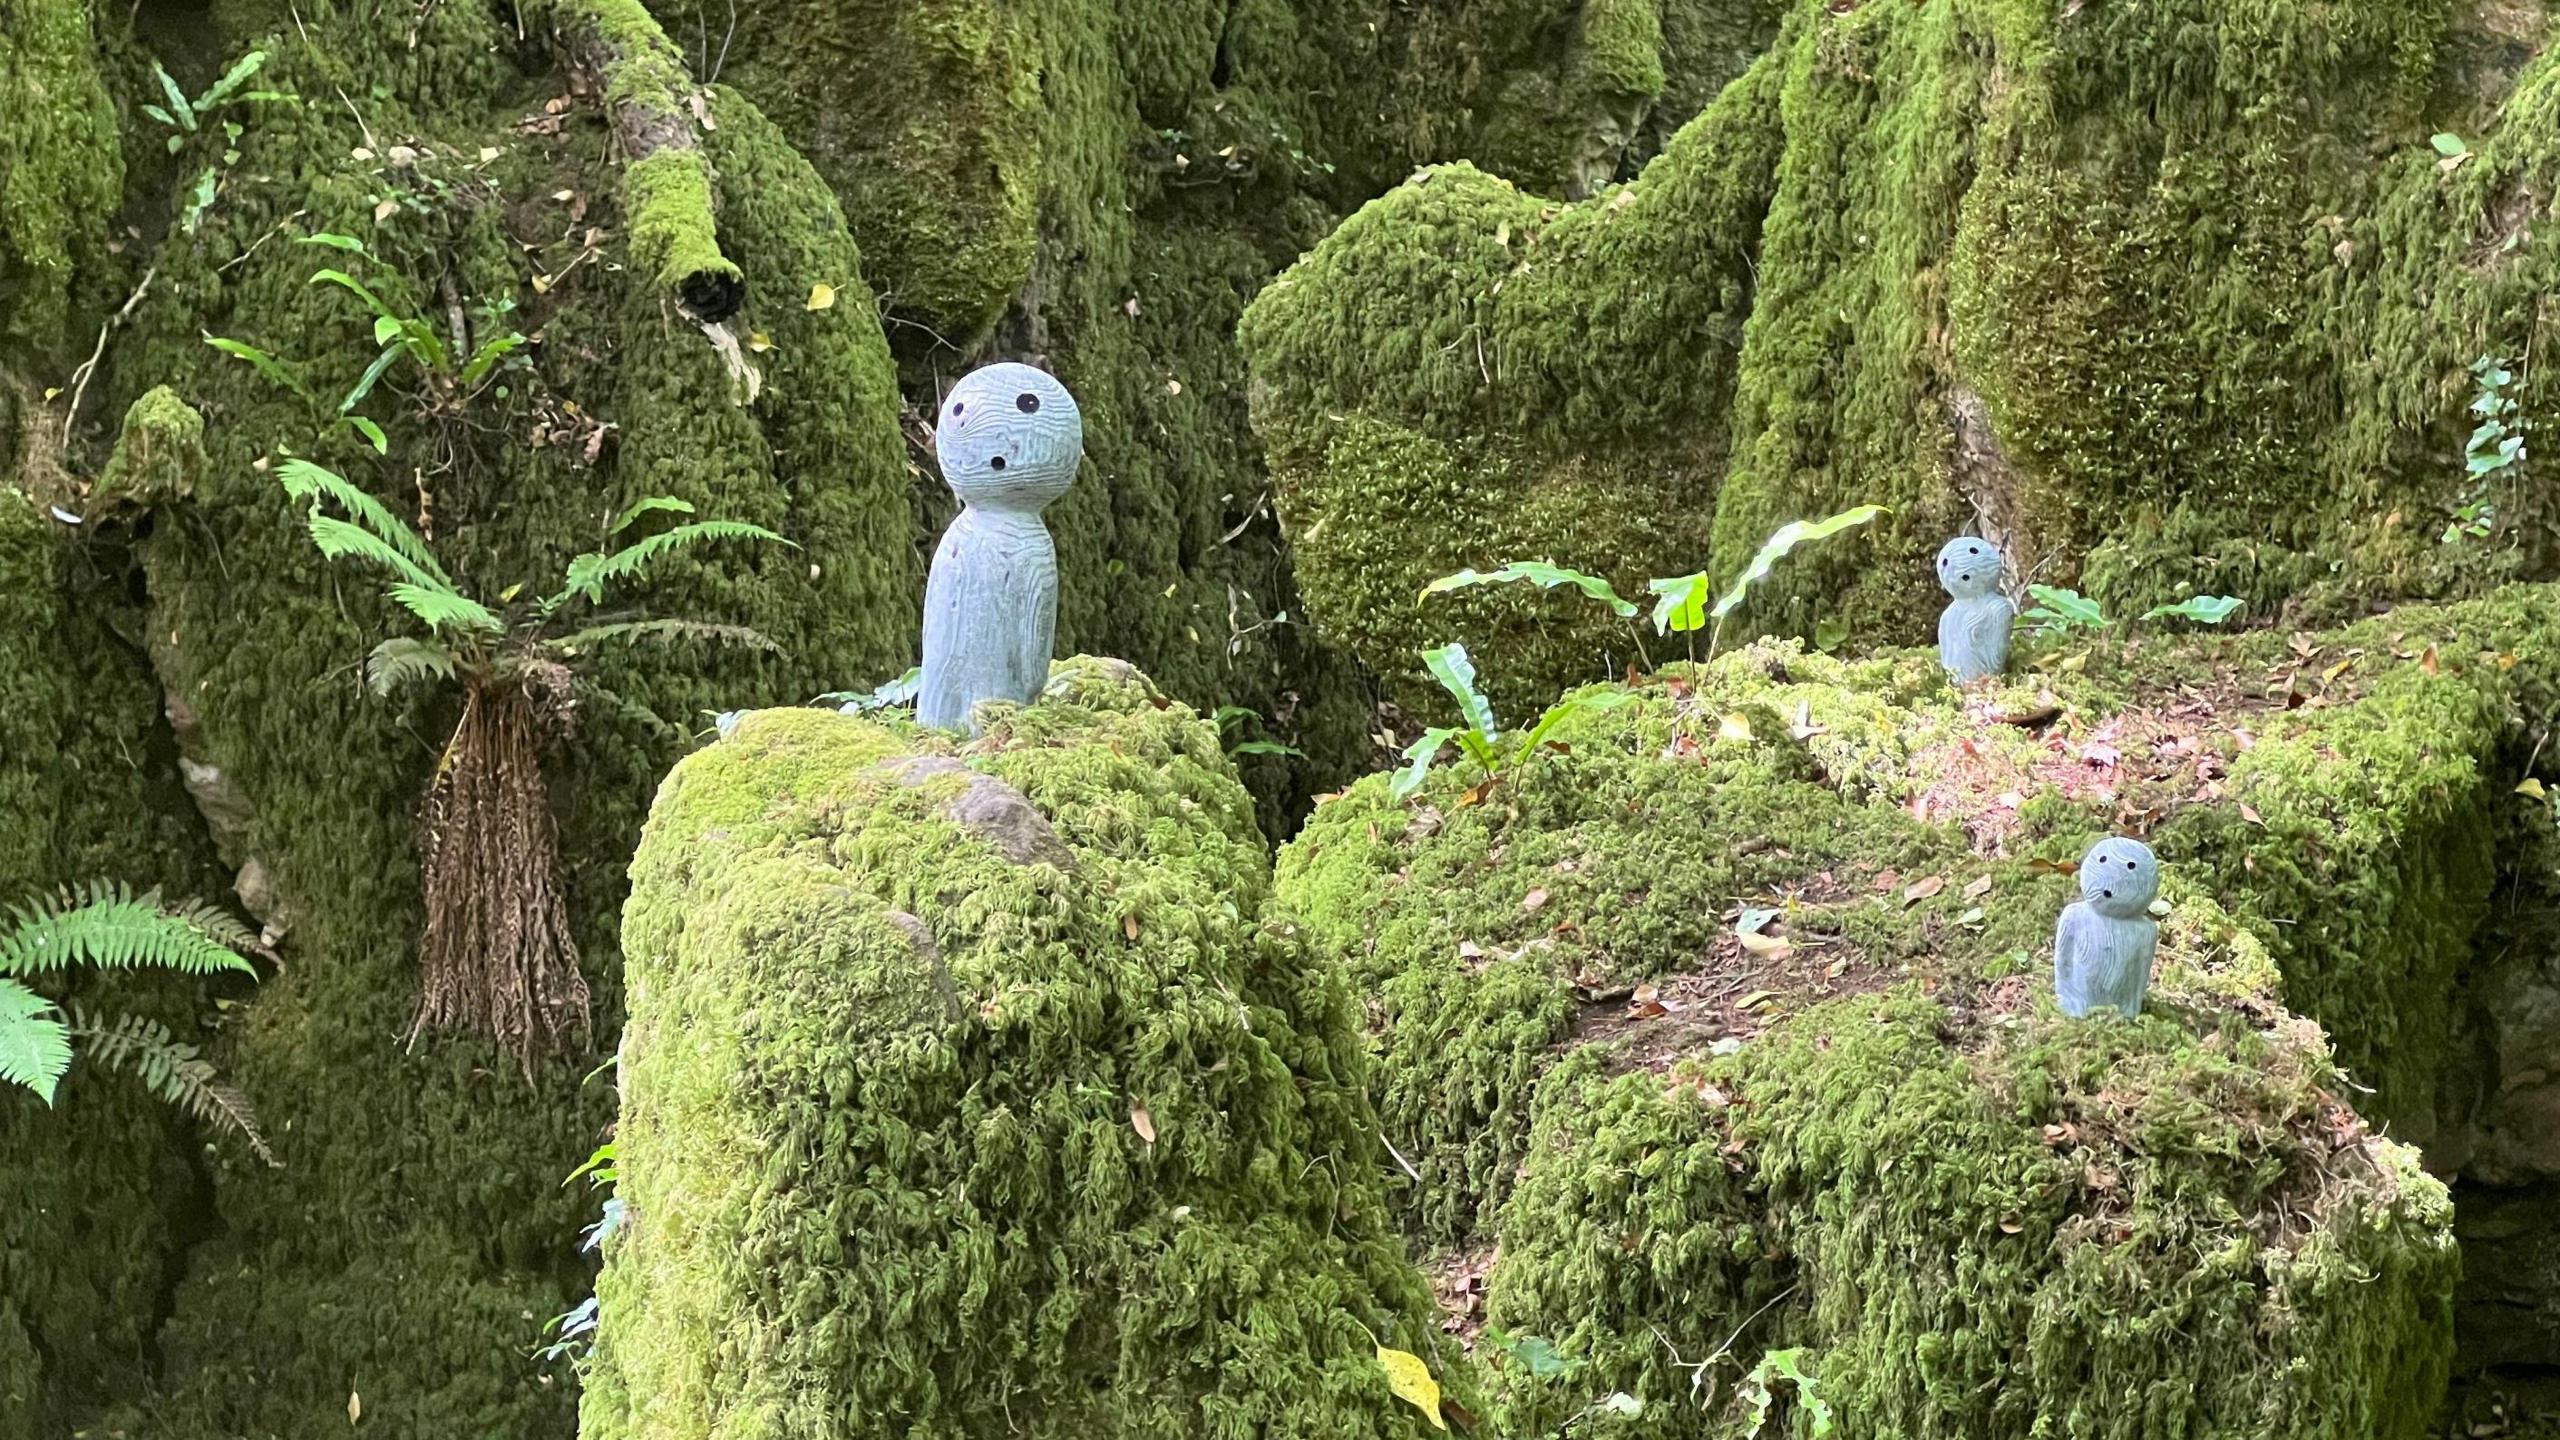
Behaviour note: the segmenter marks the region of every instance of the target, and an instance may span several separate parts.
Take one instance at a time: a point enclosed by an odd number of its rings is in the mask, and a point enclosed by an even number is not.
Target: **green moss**
[[[48,352],[62,344],[69,304],[82,271],[103,263],[108,226],[121,194],[124,158],[117,137],[117,116],[93,49],[89,6],[77,0],[29,0],[0,17],[0,108],[11,117],[0,125],[0,287],[12,297],[5,321],[0,321],[0,346]]]
[[[1576,1055],[1542,1088],[1526,1176],[1505,1216],[1490,1313],[1591,1362],[1578,1388],[1621,1387],[1657,1402],[1657,1435],[1730,1434],[1731,1379],[1762,1351],[1800,1345],[1843,1429],[1917,1436],[2397,1436],[2427,1435],[2448,1368],[2453,1257],[2447,1196],[2406,1149],[2358,1132],[2350,1175],[2333,1170],[2335,1107],[2321,1054],[2232,1022],[2199,1037],[2162,1018],[2096,1030],[2040,1014],[1951,1046],[1949,1005],[1911,985],[1879,997],[1836,1001],[1792,1018],[1727,1062],[1615,1075],[1596,1050]],[[1730,1336],[1735,1364],[1710,1366],[1704,1411],[1689,1408],[1690,1370]],[[1559,1414],[1562,1387],[1520,1386],[1514,1415]]]
[[[2500,526],[2492,540],[2442,545],[2444,515],[2471,497],[2458,462],[2471,358],[2532,350],[2518,319],[2551,282],[2550,255],[2524,217],[2553,179],[2560,68],[2546,56],[2493,76],[2450,76],[2439,58],[2496,18],[2441,5],[2176,4],[2072,10],[2000,3],[1837,6],[1802,0],[1776,42],[1629,187],[1552,214],[1435,170],[1372,202],[1258,300],[1242,335],[1263,400],[1256,413],[1294,535],[1330,511],[1395,512],[1395,484],[1327,443],[1344,426],[1387,423],[1506,461],[1476,513],[1429,527],[1443,548],[1480,535],[1514,548],[1492,556],[1610,569],[1649,538],[1565,523],[1575,497],[1670,477],[1685,498],[1672,514],[1711,571],[1730,577],[1780,523],[1876,501],[1894,514],[1855,543],[1809,551],[1758,588],[1740,624],[1801,635],[1832,619],[1870,643],[1919,641],[1938,605],[1924,560],[1947,533],[1980,524],[2041,582],[2078,584],[2123,613],[2212,586],[2270,614],[2292,599],[2333,618],[2374,597],[2458,594],[2551,570],[2540,493],[2521,475],[2491,486]],[[1412,628],[1311,563],[1310,611],[1376,669],[1409,681]],[[1467,618],[1458,635],[1493,653],[1535,627],[1536,601]],[[1599,646],[1596,629],[1533,656],[1539,684],[1567,684]],[[2426,141],[2447,126],[2466,138],[2469,159],[2445,165]],[[1614,233],[1606,247],[1550,246],[1552,236]],[[1689,320],[1687,332],[1649,326],[1630,306]]]
[[[161,505],[178,503],[191,498],[204,466],[203,417],[165,384],[147,391],[129,407],[111,455],[91,493],[110,504]]]
[[[636,861],[625,929],[632,1011],[623,1046],[619,1189],[631,1220],[609,1251],[586,1436],[824,1435],[1020,1429],[1035,1435],[1406,1435],[1417,1422],[1388,1392],[1371,1340],[1434,1353],[1429,1294],[1392,1244],[1347,992],[1288,935],[1258,923],[1269,875],[1250,804],[1206,726],[1119,665],[1062,664],[1043,704],[1002,713],[961,756],[914,732],[809,710],[754,713],[667,778]]]
[[[634,266],[653,276],[660,286],[672,293],[706,273],[740,279],[741,270],[721,253],[712,206],[713,188],[707,162],[697,149],[662,149],[630,164],[625,173],[624,205],[631,218],[630,243]]]
[[[62,549],[43,510],[15,488],[0,484],[0,818],[0,891],[20,895],[49,879],[52,826],[61,781],[55,762],[70,697],[57,644],[62,611]]]
[[[519,129],[536,77],[512,69],[513,27],[474,7],[438,7],[388,45],[364,16],[303,11],[312,44],[289,26],[262,78],[303,95],[356,95],[374,143],[337,104],[263,115],[199,233],[158,248],[158,279],[117,339],[91,405],[131,406],[164,381],[205,418],[192,501],[160,503],[138,543],[138,573],[109,572],[142,598],[114,655],[147,657],[187,724],[188,757],[247,802],[222,838],[246,882],[251,863],[286,923],[282,968],[234,1011],[213,1056],[254,1100],[287,1165],[275,1173],[220,1168],[184,1255],[133,1310],[162,1358],[73,1396],[128,1401],[152,1433],[195,1440],[342,1426],[352,1390],[371,1429],[402,1437],[558,1434],[571,1423],[575,1386],[529,1361],[540,1327],[585,1289],[581,1197],[557,1182],[600,1138],[610,1098],[578,1080],[601,1054],[523,1083],[487,1047],[467,1039],[399,1045],[414,998],[418,909],[413,810],[453,711],[449,699],[386,706],[345,682],[368,646],[407,627],[366,585],[322,562],[260,461],[281,444],[336,466],[426,530],[464,585],[482,595],[551,577],[630,501],[661,493],[787,533],[802,549],[715,548],[665,568],[653,600],[669,611],[757,626],[785,646],[784,656],[618,656],[590,674],[630,705],[595,704],[545,764],[561,822],[571,909],[608,1045],[620,1012],[613,921],[647,796],[705,713],[875,682],[912,664],[919,573],[893,370],[834,196],[748,102],[715,89],[703,142],[723,243],[737,246],[753,297],[738,329],[769,336],[752,405],[708,340],[669,318],[654,276],[582,255],[587,228],[627,235],[606,120],[591,102],[572,107],[554,134]],[[326,396],[345,394],[373,356],[369,314],[310,276],[324,253],[272,235],[358,235],[368,255],[345,260],[393,303],[446,321],[445,283],[472,327],[489,304],[538,343],[457,422],[429,416],[397,374],[366,405],[391,437],[387,460],[346,438],[316,440],[325,417],[203,345],[202,332],[238,337],[286,358]],[[176,769],[154,689],[134,727],[117,708],[92,750]],[[832,311],[803,307],[819,281],[845,288]],[[557,225],[562,190],[584,199],[583,225]],[[416,152],[405,166],[355,156],[396,143]],[[530,251],[511,224],[545,214]],[[154,793],[151,805],[187,816],[183,794]]]
[[[1730,1434],[1733,1381],[1763,1349],[1806,1346],[1846,1431],[1914,1435],[2421,1435],[2443,1391],[2451,1344],[2451,1206],[2408,1149],[2365,1128],[2321,1030],[2283,1009],[2288,999],[2332,1025],[2351,1066],[2378,1052],[2445,1074],[2441,1039],[2491,870],[2466,868],[2491,831],[2488,775],[2515,763],[2508,736],[2548,680],[2494,659],[2500,640],[2550,623],[2544,592],[2468,607],[2409,611],[2314,643],[2322,656],[2361,648],[2375,676],[2315,707],[2231,717],[2249,746],[2208,724],[2198,742],[2238,755],[2216,789],[2087,791],[2036,740],[1956,699],[1921,652],[1847,664],[1771,643],[1652,679],[1619,709],[1576,714],[1553,751],[1490,784],[1472,766],[1445,767],[1402,804],[1374,777],[1321,808],[1279,862],[1278,906],[1368,991],[1381,1127],[1422,1178],[1401,1201],[1407,1226],[1436,1245],[1497,1252],[1486,1307],[1493,1324],[1549,1338],[1586,1367],[1557,1383],[1496,1369],[1507,1426],[1548,1429],[1614,1388],[1646,1398],[1655,1434]],[[2135,1025],[2067,1021],[2050,1000],[2050,928],[2072,885],[2054,870],[2127,809],[2156,805],[2180,816],[2161,835],[2167,908],[2152,1013]],[[2182,676],[2259,673],[2291,650],[2275,636],[2100,648],[2081,671],[2025,677],[1995,708],[2054,691],[2068,733],[2086,733]],[[1765,906],[1787,953],[1771,957],[1736,938],[1737,915]],[[1700,1410],[1688,1368],[1729,1343],[1735,1365],[1710,1364]]]

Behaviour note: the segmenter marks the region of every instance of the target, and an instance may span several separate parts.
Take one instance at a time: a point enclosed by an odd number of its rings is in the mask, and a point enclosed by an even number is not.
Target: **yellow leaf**
[[[347,1413],[351,1425],[360,1423],[362,1415],[362,1407],[359,1393],[351,1391],[347,1407]]]
[[[768,352],[774,348],[773,343],[768,335],[761,331],[752,331],[747,342],[749,349],[757,353]]]
[[[43,399],[48,402],[60,395],[62,391],[62,387],[47,387],[43,394]]]
[[[813,311],[821,311],[833,307],[837,297],[837,288],[829,284],[821,282],[814,285],[806,303],[806,309]]]
[[[2515,793],[2523,794],[2533,798],[2540,799],[2545,797],[2545,788],[2539,778],[2527,777],[2515,786]]]
[[[1145,1106],[1133,1102],[1130,1108],[1130,1121],[1135,1131],[1146,1144],[1152,1146],[1156,1139],[1156,1131],[1150,1112]]]
[[[2333,684],[2350,668],[2355,664],[2358,657],[2353,655],[2328,668],[2323,674],[2323,684]]]
[[[1394,1394],[1419,1409],[1436,1429],[1445,1431],[1447,1427],[1440,1410],[1440,1388],[1423,1360],[1408,1352],[1379,1346],[1377,1352]]]
[[[1719,728],[1719,739],[1749,742],[1756,738],[1750,718],[1741,712],[1733,712],[1724,716]]]
[[[485,164],[496,160],[502,154],[498,147],[488,146],[479,148],[478,159],[480,163]]]

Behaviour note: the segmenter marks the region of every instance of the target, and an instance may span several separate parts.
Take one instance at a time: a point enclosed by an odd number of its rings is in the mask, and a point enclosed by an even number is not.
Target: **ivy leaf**
[[[1380,1345],[1376,1351],[1394,1394],[1422,1412],[1435,1429],[1444,1431],[1448,1428],[1440,1409],[1440,1388],[1424,1361],[1411,1353]]]

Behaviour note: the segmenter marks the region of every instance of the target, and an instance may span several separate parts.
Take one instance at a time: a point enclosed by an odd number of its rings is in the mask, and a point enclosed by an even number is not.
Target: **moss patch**
[[[1799,555],[1759,588],[1742,622],[1786,634],[1837,621],[1870,644],[1918,641],[1939,604],[1924,559],[1947,534],[1974,524],[2003,540],[2019,573],[2087,589],[2120,613],[2205,591],[2335,616],[2358,598],[2471,593],[2552,567],[2536,493],[2505,476],[2476,493],[2459,464],[2472,358],[2537,350],[2523,317],[2550,284],[2551,249],[2525,217],[2552,192],[2560,72],[2548,56],[2461,67],[2442,57],[2524,52],[2472,43],[2494,18],[2444,5],[2042,7],[2012,4],[1830,5],[1794,4],[1778,41],[1631,184],[1555,214],[1473,177],[1432,171],[1368,205],[1257,301],[1242,333],[1264,403],[1256,411],[1293,538],[1319,552],[1339,515],[1422,514],[1439,479],[1382,473],[1335,433],[1383,423],[1486,458],[1475,516],[1412,530],[1390,585],[1310,558],[1310,611],[1380,671],[1410,680],[1416,645],[1454,636],[1518,662],[1548,689],[1589,674],[1607,627],[1556,628],[1536,601],[1446,616],[1447,634],[1422,634],[1391,592],[1450,568],[1535,558],[1609,571],[1678,542],[1693,568],[1731,577],[1783,522],[1877,501],[1895,513],[1862,540]],[[1599,509],[1595,526],[1561,520],[1667,472],[1684,497],[1658,535]],[[2480,498],[2501,516],[2489,539],[2440,544],[2447,514]],[[2449,127],[2469,158],[2446,164],[2427,142]],[[2549,407],[2538,380],[2521,399],[2529,415]]]
[[[1585,1368],[1556,1382],[1495,1362],[1508,1422],[1550,1427],[1614,1388],[1647,1398],[1656,1434],[1722,1433],[1736,1380],[1762,1350],[1803,1345],[1848,1428],[1919,1435],[2422,1434],[2435,1416],[2452,1350],[2450,1204],[2393,1132],[2421,1140],[2441,1097],[2472,1083],[2452,1029],[2503,826],[2552,822],[2512,788],[2553,682],[2526,640],[2552,625],[2550,591],[2523,586],[2475,603],[2405,609],[2336,633],[2111,641],[2007,686],[1960,698],[1912,651],[1851,664],[1768,644],[1640,685],[1633,704],[1568,720],[1556,750],[1497,780],[1447,766],[1403,804],[1375,777],[1325,805],[1280,857],[1278,905],[1367,990],[1382,1127],[1421,1177],[1399,1200],[1408,1229],[1441,1248],[1501,1256],[1458,1319],[1548,1337]],[[2072,883],[2052,869],[2109,829],[2154,835],[2168,879],[2154,1010],[2137,1024],[2071,1022],[2051,1004],[2049,934]],[[1701,1375],[1707,1409],[1693,1408],[1690,1369],[1742,1333]]]
[[[1434,1353],[1428,1294],[1392,1242],[1352,1013],[1338,976],[1258,918],[1269,877],[1250,803],[1205,725],[1120,665],[1062,664],[1043,704],[1006,712],[968,747],[822,711],[760,711],[668,777],[634,866],[619,1165],[630,1225],[608,1250],[599,1359],[582,1433],[607,1437],[1026,1428],[1040,1435],[1408,1435],[1420,1421],[1389,1395],[1371,1340]]]

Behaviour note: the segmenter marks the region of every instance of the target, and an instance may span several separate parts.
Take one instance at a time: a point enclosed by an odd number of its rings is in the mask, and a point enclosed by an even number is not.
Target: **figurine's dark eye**
[[[1027,392],[1018,395],[1016,402],[1017,408],[1022,412],[1027,414],[1037,412],[1040,405],[1039,398],[1035,395]]]
[[[1968,545],[1966,554],[1971,555],[1976,555],[1980,553],[1978,547]]]
[[[2113,893],[2111,889],[2103,889],[2100,893],[2102,898],[2112,898]]]
[[[952,415],[956,417],[962,414],[965,407],[963,403],[955,402],[951,408]]]
[[[990,458],[989,464],[990,470],[1001,472],[1006,468],[1006,459],[1000,456]]]

